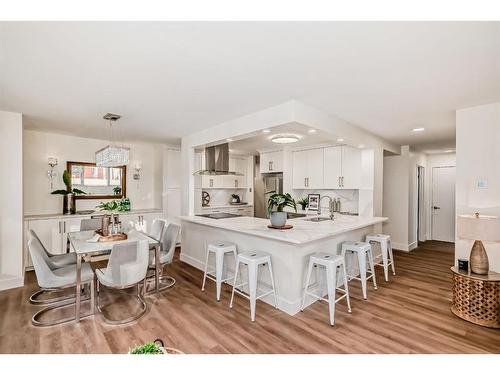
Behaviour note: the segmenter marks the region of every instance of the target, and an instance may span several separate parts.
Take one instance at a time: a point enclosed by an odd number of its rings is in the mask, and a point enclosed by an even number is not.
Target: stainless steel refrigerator
[[[255,190],[254,194],[255,206],[255,217],[268,218],[267,209],[267,201],[270,195],[276,193],[283,193],[283,173],[267,174],[260,174],[260,171],[256,169],[255,181],[254,186]]]

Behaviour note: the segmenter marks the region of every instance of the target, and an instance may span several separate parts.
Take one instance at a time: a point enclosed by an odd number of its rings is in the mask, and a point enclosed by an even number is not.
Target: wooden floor
[[[28,296],[37,287],[33,273],[28,274],[26,287],[0,292],[0,353],[126,353],[129,347],[160,337],[167,345],[188,353],[500,353],[500,331],[477,326],[457,318],[450,312],[451,286],[451,274],[449,268],[453,263],[453,245],[429,241],[410,253],[395,251],[397,276],[391,277],[389,284],[383,281],[382,269],[377,267],[378,290],[369,289],[368,300],[363,301],[357,281],[350,283],[352,314],[347,313],[343,301],[337,308],[335,327],[328,325],[328,305],[320,301],[293,317],[281,312],[262,302],[257,303],[257,322],[250,323],[248,301],[238,297],[232,310],[228,308],[231,290],[226,286],[220,303],[215,302],[214,284],[209,281],[205,293],[200,290],[202,275],[200,271],[177,260],[168,269],[177,280],[175,287],[162,293],[160,297],[147,297],[149,310],[139,321],[121,326],[106,325],[99,315],[87,318],[79,324],[71,323],[49,328],[34,328],[30,322],[31,315],[39,308],[28,303]]]

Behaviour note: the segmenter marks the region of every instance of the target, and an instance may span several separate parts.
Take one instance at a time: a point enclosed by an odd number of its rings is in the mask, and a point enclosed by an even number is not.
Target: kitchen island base
[[[314,223],[294,220],[294,228],[285,232],[298,231],[309,231],[307,240],[301,237],[302,233],[297,237],[287,234],[286,238],[280,239],[279,231],[273,230],[267,228],[268,221],[264,219],[250,218],[236,218],[217,220],[189,216],[182,218],[182,243],[180,259],[198,269],[204,270],[207,244],[228,241],[236,243],[238,252],[247,251],[263,251],[269,253],[272,258],[276,291],[279,309],[291,315],[297,314],[300,310],[309,256],[313,253],[321,251],[336,254],[341,254],[341,245],[343,241],[362,241],[367,234],[379,232],[383,218],[375,218],[365,219],[363,223],[358,222],[347,225],[340,223]],[[267,272],[259,272],[259,294],[270,289],[270,280]],[[356,275],[358,270],[356,258],[349,256],[346,260],[349,275]],[[227,257],[224,264],[227,272],[234,274],[234,261],[231,257]],[[331,235],[316,236],[322,238],[314,239],[315,235],[320,230],[331,230]],[[264,302],[274,305],[273,297],[269,295],[263,298]],[[312,298],[306,298],[306,307],[316,301]],[[337,286],[343,286],[343,279],[338,274]],[[241,273],[243,280],[247,280],[246,270],[243,268]],[[336,225],[341,228],[332,231],[329,226]],[[255,226],[262,220],[262,228]],[[253,229],[248,229],[251,222]],[[265,233],[272,230],[273,234]],[[200,288],[202,280],[200,276]],[[347,229],[353,227],[357,229]]]

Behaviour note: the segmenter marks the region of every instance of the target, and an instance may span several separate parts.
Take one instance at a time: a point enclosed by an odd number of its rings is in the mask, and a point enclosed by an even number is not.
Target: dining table
[[[159,262],[160,256],[160,241],[143,232],[133,229],[127,232],[127,239],[116,241],[107,241],[101,242],[97,239],[95,231],[78,231],[68,233],[68,238],[70,243],[70,247],[75,253],[77,257],[76,268],[76,283],[75,306],[75,321],[80,323],[81,317],[81,271],[82,261],[90,262],[95,257],[104,258],[108,257],[115,244],[148,240],[150,250],[155,250],[155,275],[156,293],[159,293],[159,288],[160,266]],[[94,312],[94,306],[91,306],[92,312]],[[91,301],[92,305],[95,302]]]

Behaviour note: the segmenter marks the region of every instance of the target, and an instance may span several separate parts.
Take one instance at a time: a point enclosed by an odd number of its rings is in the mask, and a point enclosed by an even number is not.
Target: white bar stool
[[[352,275],[348,275],[349,281],[355,279],[361,281],[362,287],[363,298],[367,300],[367,280],[372,278],[375,291],[377,288],[376,279],[375,275],[374,268],[373,256],[370,243],[364,242],[355,242],[347,241],[342,243],[342,256],[345,258],[347,252],[356,253],[358,260],[360,277],[356,277]],[[367,270],[367,264],[366,260],[368,256],[369,270]],[[370,275],[367,278],[367,273]]]
[[[334,323],[335,306],[337,302],[346,297],[348,311],[350,314],[351,310],[348,287],[348,282],[344,257],[342,256],[319,252],[311,255],[309,259],[309,264],[302,302],[301,311],[303,311],[305,302],[306,295],[312,296],[319,300],[327,301],[329,305],[329,311],[330,323],[333,327]],[[316,266],[317,270],[326,270],[326,276],[328,295],[327,299],[323,298],[323,290],[321,280],[321,273],[317,271],[316,276],[320,291],[320,295],[313,294],[307,290],[316,284],[309,285],[312,271]],[[337,287],[337,268],[341,268],[344,281],[344,288],[342,289]],[[336,298],[336,290],[342,291],[342,295],[338,298]]]
[[[219,243],[213,243],[207,245],[206,256],[206,260],[205,264],[203,282],[201,290],[204,291],[206,279],[213,280],[216,284],[216,293],[217,301],[220,301],[221,289],[221,284],[233,278],[231,277],[227,277],[223,279],[224,273],[224,258],[226,254],[232,254],[235,260],[237,259],[236,244],[229,242],[221,242]],[[209,258],[210,254],[215,254],[215,267],[216,268],[209,266]],[[209,267],[211,269],[209,272]]]
[[[375,257],[374,259],[382,258],[382,264],[376,262],[375,265],[383,266],[384,270],[385,282],[389,281],[388,278],[388,266],[391,265],[393,275],[395,275],[395,268],[390,235],[378,234],[372,234],[366,236],[366,242],[371,244],[378,243],[381,249],[381,254]]]
[[[238,254],[237,259],[230,306],[231,309],[233,305],[234,294],[235,292],[250,300],[251,322],[255,321],[256,300],[260,299],[272,293],[274,297],[274,305],[277,309],[277,299],[275,289],[273,273],[270,255],[264,252],[258,251],[246,252]],[[258,266],[268,266],[272,289],[258,296],[257,295],[258,273]],[[248,271],[248,282],[243,282],[237,285],[237,279],[240,272],[240,265],[242,264],[247,265]],[[245,294],[242,290],[237,290],[245,285],[248,285],[249,295]]]

